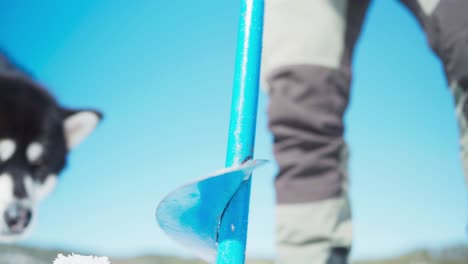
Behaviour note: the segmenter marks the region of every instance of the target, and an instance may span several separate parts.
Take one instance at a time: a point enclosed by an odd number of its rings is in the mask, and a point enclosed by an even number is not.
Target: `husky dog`
[[[67,153],[89,135],[101,120],[101,114],[94,110],[73,110],[64,108],[39,84],[35,81],[23,70],[15,64],[0,49],[0,242],[12,242],[23,238],[27,233],[35,216],[38,203],[54,189],[59,174],[66,164]]]

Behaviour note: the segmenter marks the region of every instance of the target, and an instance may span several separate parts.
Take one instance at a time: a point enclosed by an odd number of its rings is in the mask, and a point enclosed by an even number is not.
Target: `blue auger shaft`
[[[255,139],[261,57],[264,4],[264,0],[241,0],[241,9],[239,25],[232,99],[228,143],[226,159],[226,167],[240,164],[247,160],[252,159]],[[240,188],[231,201],[223,217],[219,231],[217,257],[216,264],[244,264],[245,256],[249,208],[251,180],[249,178]]]

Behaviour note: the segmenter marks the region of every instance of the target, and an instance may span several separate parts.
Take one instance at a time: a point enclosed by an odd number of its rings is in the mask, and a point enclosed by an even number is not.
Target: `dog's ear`
[[[96,127],[102,118],[102,114],[98,111],[94,110],[65,110],[65,116],[63,121],[64,134],[68,150],[71,150],[83,141]]]

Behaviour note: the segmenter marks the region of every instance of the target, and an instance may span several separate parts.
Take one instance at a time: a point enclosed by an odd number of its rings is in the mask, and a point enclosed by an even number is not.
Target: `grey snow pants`
[[[352,71],[351,66],[354,46],[359,35],[370,0],[266,0],[262,79],[270,97],[268,112],[269,116],[269,127],[274,137],[274,154],[279,166],[279,172],[275,181],[277,199],[276,218],[278,263],[293,264],[336,264],[347,263],[352,239],[351,213],[347,193],[347,150],[343,135],[343,116],[348,104]],[[448,83],[454,95],[461,140],[461,153],[464,164],[464,174],[468,174],[468,0],[400,0],[415,15],[426,33],[429,44],[443,63]]]

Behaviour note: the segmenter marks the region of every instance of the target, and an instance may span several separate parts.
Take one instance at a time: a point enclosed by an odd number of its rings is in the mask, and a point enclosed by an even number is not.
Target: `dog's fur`
[[[37,205],[54,187],[59,174],[66,164],[67,153],[93,131],[101,119],[101,114],[94,110],[72,110],[61,107],[52,96],[35,81],[23,70],[17,66],[0,50],[0,242],[10,242],[23,238],[31,226],[31,221],[35,218]]]

